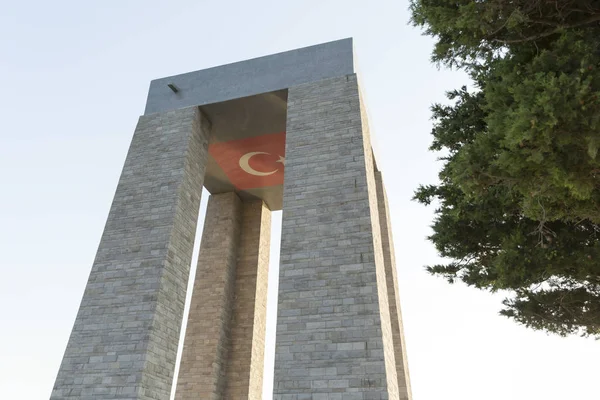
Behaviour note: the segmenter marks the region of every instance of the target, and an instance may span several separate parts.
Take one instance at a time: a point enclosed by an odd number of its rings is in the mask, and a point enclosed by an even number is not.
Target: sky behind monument
[[[427,149],[431,139],[430,103],[444,100],[443,92],[469,82],[462,73],[436,69],[428,60],[433,42],[408,25],[408,1],[309,0],[300,2],[266,1],[118,1],[88,2],[59,0],[51,2],[36,1],[5,4],[0,15],[0,74],[2,127],[0,131],[0,239],[4,257],[0,267],[0,397],[8,399],[34,400],[48,398],[71,330],[138,116],[143,113],[148,86],[153,79],[353,36],[358,68],[365,95],[380,168],[383,172],[389,197],[414,400],[554,400],[591,398],[597,391],[596,385],[600,347],[591,339],[551,337],[519,326],[497,314],[502,297],[445,282],[426,274],[422,266],[439,261],[432,245],[426,240],[433,211],[410,201],[417,184],[434,182],[440,165]],[[271,265],[265,399],[271,398],[277,262],[277,249],[273,250]],[[281,213],[275,213],[272,243],[279,244]],[[205,209],[207,197],[205,192],[201,213]]]

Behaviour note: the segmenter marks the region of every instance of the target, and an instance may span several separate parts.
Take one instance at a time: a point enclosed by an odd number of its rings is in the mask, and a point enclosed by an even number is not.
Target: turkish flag
[[[208,150],[210,154],[232,183],[239,190],[243,190],[271,186],[282,185],[284,180],[285,146],[285,132],[276,133],[225,142],[211,144]]]

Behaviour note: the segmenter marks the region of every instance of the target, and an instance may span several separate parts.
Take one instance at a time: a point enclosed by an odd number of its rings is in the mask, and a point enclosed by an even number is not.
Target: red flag
[[[208,149],[210,154],[235,187],[240,190],[279,185],[283,184],[285,157],[285,132],[276,133],[225,142],[211,144]]]

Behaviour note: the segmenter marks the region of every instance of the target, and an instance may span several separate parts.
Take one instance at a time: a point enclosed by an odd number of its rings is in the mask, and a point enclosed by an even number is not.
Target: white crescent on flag
[[[271,153],[261,152],[250,152],[243,155],[239,160],[239,164],[240,168],[249,174],[257,176],[267,176],[276,173],[279,169],[269,172],[264,172],[258,171],[252,168],[249,164],[249,160],[255,155],[261,154],[265,154],[269,155]]]

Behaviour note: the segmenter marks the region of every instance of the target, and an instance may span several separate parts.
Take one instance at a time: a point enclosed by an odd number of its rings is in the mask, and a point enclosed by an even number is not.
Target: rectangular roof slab
[[[150,85],[145,111],[145,115],[194,106],[200,106],[283,89],[320,80],[348,75],[355,73],[352,38],[344,39],[220,66],[153,80]],[[174,86],[177,91],[173,91],[168,85]]]

